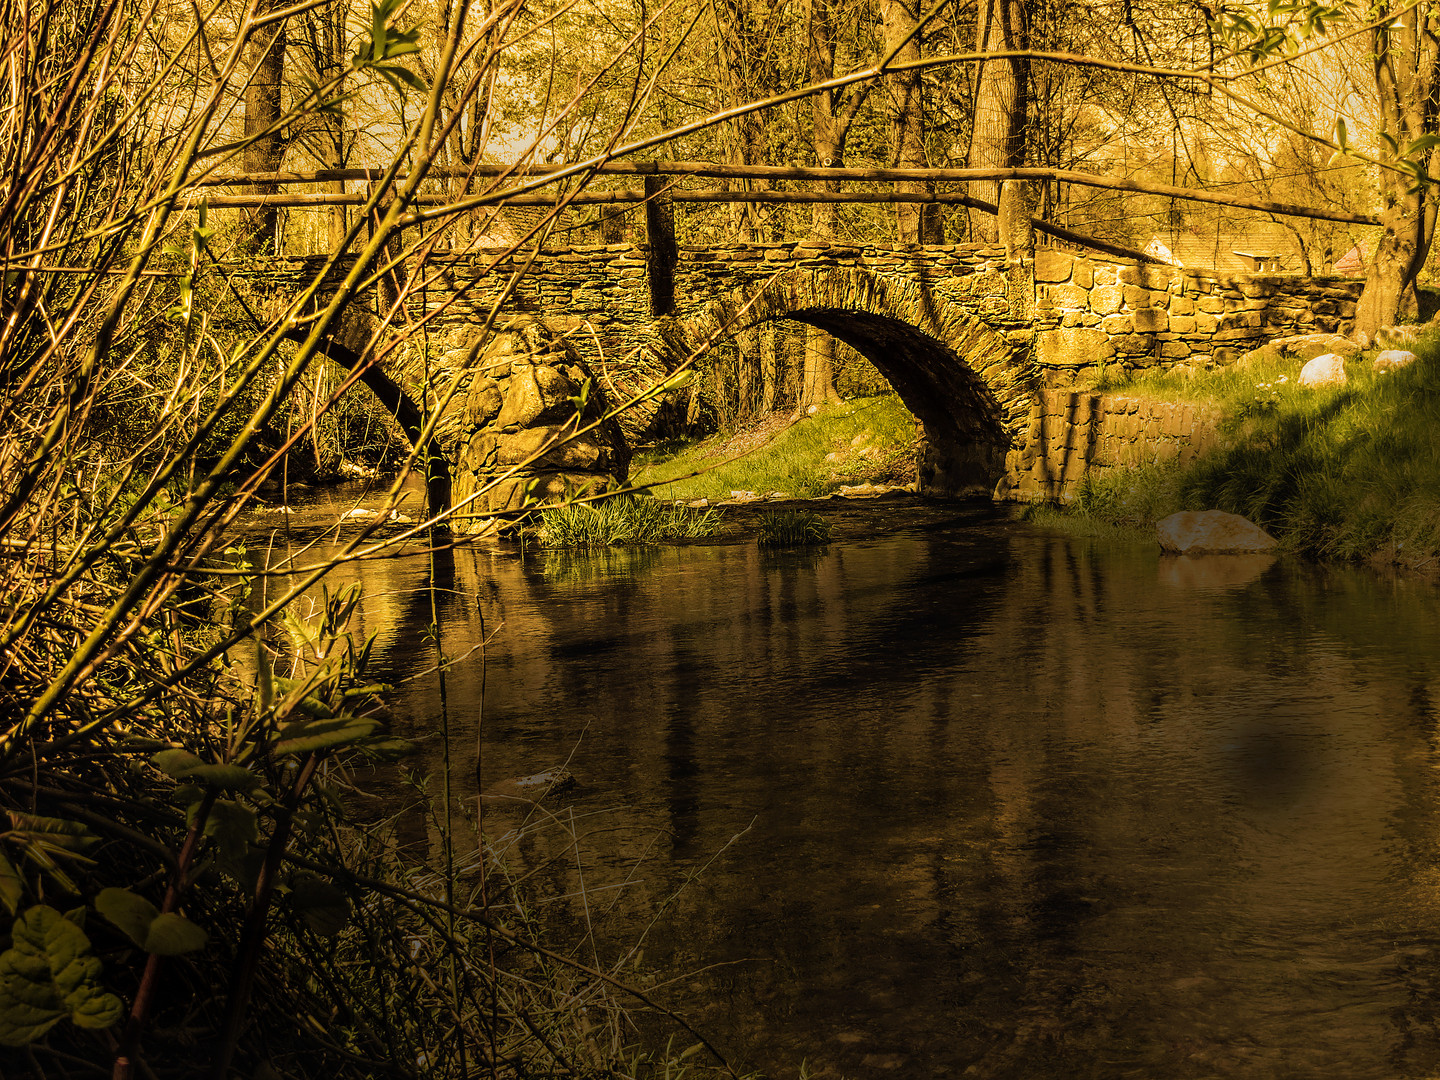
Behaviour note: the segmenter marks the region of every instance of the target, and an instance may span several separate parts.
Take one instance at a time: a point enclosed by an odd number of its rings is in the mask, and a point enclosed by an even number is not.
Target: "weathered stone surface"
[[[1157,332],[1166,329],[1168,324],[1168,316],[1164,308],[1149,307],[1137,309],[1133,314],[1134,327],[1137,332]]]
[[[1035,347],[1037,362],[1043,366],[1056,367],[1082,367],[1113,356],[1115,351],[1107,334],[1102,330],[1086,328],[1076,328],[1065,330],[1049,330],[1037,334]]]
[[[1203,511],[1184,511],[1168,516],[1157,523],[1157,538],[1163,551],[1178,554],[1234,554],[1272,551],[1278,542],[1262,529],[1240,516],[1217,510]]]
[[[601,493],[623,481],[628,471],[629,447],[613,419],[580,436],[574,436],[577,426],[589,426],[609,408],[585,362],[560,339],[539,323],[523,321],[498,332],[475,366],[493,376],[474,379],[456,443],[453,498],[466,504],[466,520],[523,508],[528,502],[543,503],[582,492]],[[578,402],[585,398],[584,414],[577,418]]]
[[[1091,310],[1098,314],[1109,315],[1118,312],[1123,300],[1123,294],[1120,285],[1096,286],[1091,292],[1090,299]]]
[[[1318,387],[1342,385],[1347,382],[1344,357],[1334,353],[1327,353],[1315,357],[1307,362],[1301,370],[1299,378],[1299,385],[1307,387]]]
[[[1306,361],[1327,353],[1335,354],[1348,358],[1358,354],[1360,347],[1357,343],[1337,334],[1316,334],[1298,335],[1276,338],[1247,355],[1246,360],[1265,360],[1269,361],[1290,360]]]
[[[1036,251],[1034,269],[1036,282],[1064,282],[1070,280],[1074,257],[1067,253],[1051,248],[1041,248]]]
[[[1394,371],[1408,366],[1416,362],[1418,358],[1415,353],[1405,350],[1386,350],[1379,353],[1374,360],[1374,370],[1378,372]]]

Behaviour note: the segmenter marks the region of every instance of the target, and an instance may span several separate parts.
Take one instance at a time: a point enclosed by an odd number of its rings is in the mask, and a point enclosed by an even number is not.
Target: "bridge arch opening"
[[[925,428],[917,469],[921,493],[944,497],[991,494],[1005,472],[1005,457],[1029,409],[1036,379],[1026,354],[1019,357],[998,331],[967,310],[937,297],[921,283],[884,276],[856,267],[797,271],[774,275],[756,290],[712,301],[701,314],[685,322],[682,345],[692,348],[702,342],[731,336],[764,323],[789,320],[820,329],[853,348],[873,364]]]
[[[823,330],[853,348],[873,364],[925,429],[917,463],[919,487],[923,493],[945,497],[990,494],[1003,473],[1010,437],[1004,426],[1002,407],[968,365],[939,342],[897,318],[864,312],[813,309],[790,312],[786,318]]]

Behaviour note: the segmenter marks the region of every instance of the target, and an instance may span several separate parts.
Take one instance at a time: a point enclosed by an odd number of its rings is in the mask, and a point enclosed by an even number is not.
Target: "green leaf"
[[[206,932],[180,915],[173,913],[162,913],[148,900],[128,890],[107,887],[96,899],[95,906],[106,919],[118,927],[133,942],[146,952],[164,956],[180,955],[203,948],[209,938]]]
[[[222,858],[232,861],[242,859],[251,844],[258,841],[258,827],[255,813],[247,807],[229,800],[216,800],[206,821],[204,829],[205,834],[215,840]]]
[[[12,925],[12,947],[0,955],[0,1044],[17,1047],[35,1041],[65,1016],[80,1027],[107,1028],[117,1021],[123,1008],[119,998],[106,992],[100,982],[101,966],[99,959],[90,954],[90,942],[81,929],[50,906],[40,905],[29,909]]]
[[[202,949],[208,941],[208,933],[182,916],[174,913],[165,913],[158,916],[150,925],[143,947],[146,952],[163,956],[176,956]]]
[[[1348,149],[1348,133],[1346,124],[1343,117],[1337,117],[1334,133],[1334,142],[1344,151]]]
[[[1410,143],[1403,152],[1403,156],[1407,158],[1413,158],[1432,149],[1440,144],[1440,135],[1431,133],[1422,135]]]
[[[83,824],[68,820],[8,811],[11,822],[11,837],[45,845],[50,848],[75,851],[94,843],[96,839]]]
[[[24,893],[24,883],[14,865],[0,851],[0,899],[13,917],[18,911],[19,905]]]
[[[95,900],[95,908],[107,920],[117,927],[135,944],[143,948],[150,926],[159,915],[158,908],[148,900],[126,889],[112,887],[102,890]]]
[[[174,778],[189,783],[201,783],[224,790],[248,790],[258,785],[259,779],[243,766],[222,763],[210,764],[188,750],[174,748],[153,755],[152,761],[156,766]]]
[[[276,754],[304,754],[356,742],[371,734],[378,726],[379,721],[351,716],[341,716],[333,719],[303,721],[290,724],[281,729],[280,737],[272,748]]]

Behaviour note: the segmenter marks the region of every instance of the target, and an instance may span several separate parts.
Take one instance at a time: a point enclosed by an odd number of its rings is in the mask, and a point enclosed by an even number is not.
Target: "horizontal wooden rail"
[[[1352,224],[1379,225],[1377,216],[1265,200],[1247,199],[1219,192],[1058,169],[1038,168],[992,169],[948,168],[901,169],[860,167],[826,168],[799,166],[729,165],[700,162],[668,161],[639,162],[617,161],[597,166],[596,173],[622,175],[666,175],[729,179],[760,179],[764,180],[958,183],[1013,180],[1046,181],[1194,201],[1282,216],[1327,220]],[[381,175],[378,170],[334,169],[305,172],[250,173],[207,177],[198,182],[203,186],[312,183],[340,180],[375,182]],[[569,165],[509,166],[483,162],[468,168],[435,168],[429,174],[438,179],[533,177],[557,172]],[[867,201],[853,197],[842,201]]]

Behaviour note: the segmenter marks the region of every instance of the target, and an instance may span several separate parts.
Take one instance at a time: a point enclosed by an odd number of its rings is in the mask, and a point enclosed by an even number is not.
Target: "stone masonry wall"
[[[1048,374],[1047,385],[1062,386],[1093,376],[1105,364],[1118,363],[1127,368],[1224,366],[1273,337],[1324,332],[1349,333],[1363,282],[1346,278],[1304,278],[1291,275],[1211,276],[1166,266],[1098,260],[1042,248],[1035,259],[1035,361]]]
[[[996,497],[1024,501],[1035,499],[1070,501],[1085,473],[1104,475],[1109,471],[1174,461],[1185,463],[1219,443],[1220,411],[1209,407],[1079,391],[1041,390],[1031,415],[1023,447],[1012,449],[1006,457],[1006,474],[996,490]]]

